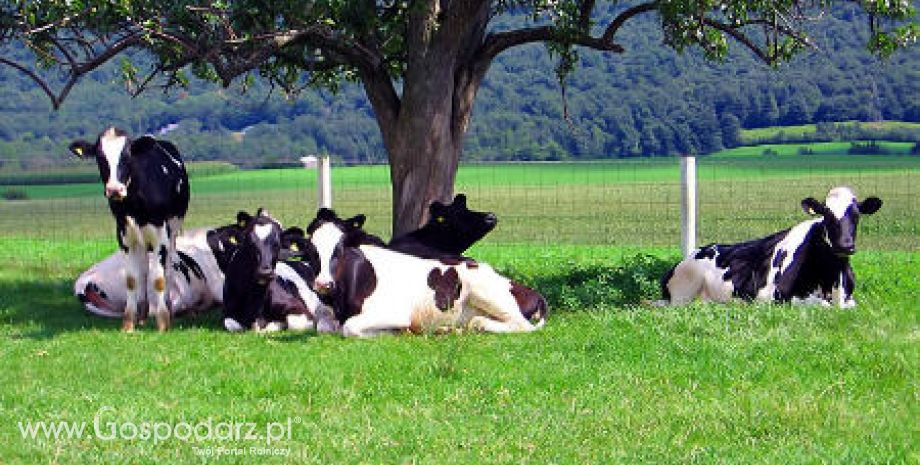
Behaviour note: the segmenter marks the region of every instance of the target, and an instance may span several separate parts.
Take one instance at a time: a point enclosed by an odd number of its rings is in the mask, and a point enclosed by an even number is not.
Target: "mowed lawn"
[[[731,161],[737,177],[701,168],[701,205],[720,206],[702,211],[702,241],[776,231],[804,218],[797,203],[805,195],[820,197],[832,184],[847,183],[887,201],[880,213],[863,221],[854,265],[858,278],[856,310],[778,305],[697,305],[681,308],[653,308],[642,303],[657,296],[657,278],[677,257],[675,168],[670,161],[554,172],[545,166],[476,167],[481,173],[460,172],[458,188],[469,193],[471,205],[499,213],[500,228],[470,253],[547,295],[555,311],[543,331],[524,335],[393,336],[369,340],[345,340],[335,336],[228,334],[220,330],[216,313],[179,320],[175,330],[161,335],[147,327],[134,334],[121,334],[118,322],[85,316],[72,295],[72,278],[112,250],[111,219],[97,195],[2,204],[0,257],[16,257],[0,273],[0,464],[69,463],[429,463],[579,463],[920,463],[920,246],[917,165],[904,164],[889,168],[789,169],[787,173],[770,172],[770,166]],[[193,179],[192,225],[225,223],[237,209],[266,204],[288,223],[304,224],[316,197],[308,173],[285,189],[289,173],[257,172]],[[346,214],[368,212],[370,229],[385,235],[389,204],[385,167],[338,170],[336,206]],[[81,437],[23,437],[22,428],[40,421],[86,427]],[[17,227],[6,217],[11,211],[30,219]],[[143,437],[143,427],[157,428],[161,438]],[[253,436],[227,434],[234,425]],[[267,176],[255,187],[246,176]]]

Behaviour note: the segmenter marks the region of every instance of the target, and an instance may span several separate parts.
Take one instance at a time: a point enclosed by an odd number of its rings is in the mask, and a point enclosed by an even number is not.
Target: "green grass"
[[[73,439],[56,441],[23,439],[17,426],[19,421],[63,421],[107,424],[152,423],[253,422],[262,431],[270,423],[292,421],[291,436],[271,445],[289,450],[293,457],[224,457],[219,463],[569,463],[916,463],[920,357],[916,276],[917,254],[869,252],[856,256],[860,306],[853,311],[777,305],[704,305],[666,309],[592,302],[588,295],[576,309],[551,299],[556,311],[545,329],[535,334],[502,336],[467,334],[431,337],[399,336],[363,341],[311,335],[230,335],[219,330],[214,315],[180,320],[177,329],[162,335],[147,328],[131,336],[118,332],[118,322],[83,316],[72,296],[67,279],[28,280],[6,274],[0,281],[0,369],[13,381],[0,384],[0,459],[4,463],[210,463],[218,460],[196,457],[194,448],[263,446],[264,441],[184,440]],[[522,279],[552,282],[574,263],[606,273],[621,267],[641,275],[651,270],[635,265],[636,250],[611,247],[505,247],[478,245],[475,254]],[[75,272],[92,260],[93,248],[71,244],[59,251],[64,269]],[[663,263],[675,258],[673,249],[646,250]],[[640,293],[630,297],[633,304],[648,296]]]
[[[362,341],[311,335],[231,335],[220,330],[217,313],[178,320],[175,330],[160,335],[148,327],[131,336],[119,332],[119,322],[86,316],[72,294],[73,278],[114,249],[112,221],[96,184],[28,187],[34,200],[0,202],[0,429],[0,464],[289,463],[544,464],[621,463],[625,464],[758,463],[907,464],[920,462],[920,299],[920,201],[920,160],[908,157],[762,156],[757,153],[700,158],[700,242],[738,240],[772,232],[804,219],[798,201],[841,183],[884,199],[884,209],[860,222],[860,252],[854,258],[859,306],[853,310],[777,305],[695,305],[684,308],[652,308],[640,303],[657,297],[659,276],[677,259],[679,189],[676,159],[583,164],[477,165],[461,167],[456,190],[468,193],[471,207],[496,211],[500,226],[469,253],[545,294],[554,310],[545,329],[529,335],[394,336]],[[312,171],[293,169],[248,171],[195,178],[188,226],[227,223],[238,209],[265,205],[286,224],[304,224],[312,215],[316,192]],[[247,449],[265,440],[143,440],[91,438],[48,440],[23,439],[18,424],[24,421],[87,422],[90,434],[97,414],[103,425],[253,422],[261,432],[269,423],[292,421],[291,437],[272,443],[294,457],[255,457]],[[344,214],[367,213],[369,230],[388,236],[389,194],[386,166],[335,169],[335,207]],[[196,448],[243,448],[247,455],[216,458],[195,456]]]
[[[788,138],[803,138],[808,135],[816,132],[816,124],[781,126],[741,130],[741,140],[743,144],[748,145],[771,139],[782,133]],[[897,129],[909,129],[913,130],[920,129],[920,123],[916,123],[896,121],[885,121],[873,123],[863,122],[836,123],[846,125],[858,125],[863,128],[869,129],[873,129],[881,131]]]

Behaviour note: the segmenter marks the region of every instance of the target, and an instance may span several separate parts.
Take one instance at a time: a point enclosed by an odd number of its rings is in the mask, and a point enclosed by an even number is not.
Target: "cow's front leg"
[[[362,338],[371,337],[383,334],[392,334],[400,330],[407,329],[410,327],[409,321],[402,324],[392,321],[388,321],[384,318],[379,318],[375,315],[363,314],[359,314],[348,319],[342,326],[342,335],[346,337],[360,337]]]
[[[147,289],[146,285],[148,260],[146,249],[143,244],[132,244],[126,253],[127,254],[125,274],[125,281],[127,294],[125,310],[123,316],[123,330],[127,332],[134,331],[139,311],[139,307],[142,305],[146,307],[146,299]],[[139,313],[146,313],[143,309]]]
[[[503,333],[526,332],[531,332],[537,330],[538,328],[526,320],[498,321],[482,315],[479,315],[472,318],[469,323],[469,327],[475,330],[492,333]]]
[[[170,254],[170,242],[166,232],[166,228],[156,228],[155,234],[157,239],[151,242],[155,243],[154,250],[157,255],[155,258],[153,268],[151,271],[152,285],[155,297],[154,302],[154,312],[156,319],[158,331],[165,331],[170,327],[169,292],[168,286],[169,280],[168,272],[171,268],[172,261],[174,257],[174,252]]]

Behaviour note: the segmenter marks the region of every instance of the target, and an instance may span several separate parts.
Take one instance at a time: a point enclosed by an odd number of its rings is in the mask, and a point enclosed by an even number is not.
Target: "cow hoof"
[[[240,332],[244,330],[244,327],[238,323],[235,319],[231,318],[225,318],[223,322],[225,329],[230,332]]]
[[[307,315],[288,315],[286,319],[288,329],[292,331],[305,331],[311,327],[315,326],[312,322]]]
[[[134,332],[135,328],[134,322],[130,321],[123,321],[122,330],[123,332],[130,333]]]
[[[164,315],[160,314],[156,319],[157,323],[157,327],[158,331],[163,332],[169,330],[170,326],[170,317],[168,314]]]

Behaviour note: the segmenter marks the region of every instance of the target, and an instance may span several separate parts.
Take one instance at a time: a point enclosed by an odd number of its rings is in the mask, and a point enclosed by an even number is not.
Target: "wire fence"
[[[524,244],[546,247],[580,245],[677,249],[680,244],[680,176],[677,158],[605,162],[465,164],[458,171],[455,192],[466,192],[471,209],[496,212],[499,226],[484,241],[491,245]],[[920,159],[908,157],[815,158],[802,156],[779,159],[699,159],[698,164],[698,244],[747,240],[787,228],[807,218],[799,203],[805,196],[822,200],[831,186],[848,185],[862,197],[872,195],[882,198],[885,205],[879,213],[860,222],[860,250],[920,252]],[[94,166],[65,164],[26,171],[0,170],[0,258],[24,276],[72,263],[89,264],[115,251],[114,222],[108,210]],[[192,199],[185,229],[232,223],[237,211],[265,207],[287,226],[305,226],[315,213],[317,202],[316,170],[299,167],[241,170],[215,164],[191,169]],[[385,239],[390,237],[391,201],[388,166],[384,165],[333,166],[333,207],[343,216],[364,213],[368,216],[367,229]]]

